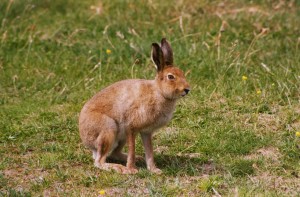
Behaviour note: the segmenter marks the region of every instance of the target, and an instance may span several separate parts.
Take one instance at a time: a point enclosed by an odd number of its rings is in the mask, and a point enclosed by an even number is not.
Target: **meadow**
[[[0,5],[0,191],[0,196],[300,196],[300,188],[300,124],[300,2],[275,0],[231,1],[185,0],[140,0],[101,1],[95,0],[76,1],[68,0],[1,0]],[[138,163],[139,172],[135,175],[121,175],[114,172],[105,172],[94,167],[91,152],[81,144],[78,131],[78,115],[85,102],[98,91],[110,84],[123,79],[134,78],[153,79],[156,72],[150,58],[151,43],[160,41],[165,36],[172,45],[176,65],[184,70],[191,87],[191,93],[179,101],[172,121],[154,135],[155,160],[158,166],[163,171],[162,175],[150,174],[143,162]],[[143,148],[139,137],[137,143],[137,153],[143,156]]]

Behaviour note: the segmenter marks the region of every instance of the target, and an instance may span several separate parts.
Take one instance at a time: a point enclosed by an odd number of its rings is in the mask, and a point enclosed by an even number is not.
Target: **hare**
[[[163,172],[155,166],[154,159],[152,141],[152,134],[171,120],[175,108],[176,100],[188,94],[190,87],[182,70],[173,66],[173,53],[170,45],[164,37],[160,45],[156,43],[152,43],[152,49],[151,56],[157,70],[156,76],[154,80],[137,79],[130,79],[117,82],[105,88],[90,99],[84,106],[80,113],[79,120],[79,126],[80,136],[84,145],[91,149],[93,153],[94,165],[99,168],[105,170],[114,170],[119,173],[126,174],[134,174],[138,172],[135,166],[136,155],[135,154],[135,138],[139,132],[144,146],[147,169],[154,173],[159,174]],[[126,167],[120,164],[110,163],[106,163],[107,157],[116,160],[127,162]],[[128,147],[128,155],[123,153],[122,150],[127,141]]]

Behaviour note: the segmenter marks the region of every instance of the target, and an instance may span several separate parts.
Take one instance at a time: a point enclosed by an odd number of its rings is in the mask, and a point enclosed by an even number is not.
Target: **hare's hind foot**
[[[131,168],[125,167],[124,172],[123,170],[122,174],[134,174],[138,173],[138,170],[135,168]]]
[[[151,173],[153,173],[159,175],[163,173],[162,170],[161,170],[158,168],[152,168],[154,169],[150,169]]]
[[[95,166],[102,170],[109,171],[114,171],[121,174],[135,174],[139,171],[135,168],[129,168],[120,164],[109,163],[97,164],[95,162]]]

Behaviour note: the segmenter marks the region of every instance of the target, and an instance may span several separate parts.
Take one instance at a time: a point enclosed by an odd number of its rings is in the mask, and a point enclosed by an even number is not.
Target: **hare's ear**
[[[173,65],[173,53],[172,49],[170,45],[166,39],[167,38],[163,38],[161,41],[161,47],[163,54],[166,65]]]
[[[153,43],[152,45],[151,58],[156,67],[157,71],[158,72],[163,70],[165,63],[163,53],[160,47],[157,43]]]

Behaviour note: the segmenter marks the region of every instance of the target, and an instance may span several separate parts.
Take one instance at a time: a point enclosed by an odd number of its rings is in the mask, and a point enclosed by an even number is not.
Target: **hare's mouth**
[[[181,93],[181,97],[184,97],[188,94],[184,92],[182,95]]]

